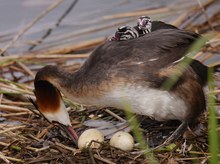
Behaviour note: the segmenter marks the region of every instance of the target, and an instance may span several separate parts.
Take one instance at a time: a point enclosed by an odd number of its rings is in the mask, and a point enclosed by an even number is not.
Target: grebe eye
[[[144,22],[144,24],[147,24],[149,21],[145,19]]]

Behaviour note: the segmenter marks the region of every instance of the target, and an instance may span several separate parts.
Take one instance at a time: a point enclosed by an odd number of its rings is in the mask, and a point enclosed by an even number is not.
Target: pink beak
[[[73,128],[72,126],[66,125],[68,126],[59,123],[55,124],[59,126],[57,127],[59,127],[64,131],[65,131],[68,136],[69,138],[70,136],[70,138],[74,143],[75,144],[77,145],[78,139],[79,138],[76,132]]]

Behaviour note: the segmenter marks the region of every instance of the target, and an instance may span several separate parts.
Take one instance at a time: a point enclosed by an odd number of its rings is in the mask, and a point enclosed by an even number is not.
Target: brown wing
[[[148,34],[142,37],[130,40],[124,41],[111,41],[107,42],[100,46],[96,49],[94,51],[81,69],[84,73],[84,77],[89,76],[93,76],[96,82],[102,79],[106,79],[114,77],[122,77],[139,78],[144,77],[152,81],[156,81],[161,84],[165,79],[160,77],[155,76],[155,72],[157,72],[161,69],[168,67],[174,62],[180,59],[185,56],[190,46],[201,36],[195,33],[181,30],[177,29],[163,29]]]

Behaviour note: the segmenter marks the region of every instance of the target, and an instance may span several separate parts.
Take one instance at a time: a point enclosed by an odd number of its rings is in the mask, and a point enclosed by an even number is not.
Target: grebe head
[[[143,16],[139,17],[137,21],[137,25],[139,29],[145,31],[146,33],[150,33],[151,31],[152,26],[152,22],[150,18],[151,17],[146,16]]]
[[[138,38],[139,36],[138,32],[133,28],[129,26],[125,25],[127,26],[123,26],[119,27],[115,33],[115,35],[112,40],[121,41],[129,40],[131,39]]]
[[[55,79],[53,77],[54,74],[59,74],[59,70],[58,72],[56,66],[46,66],[38,72],[35,78],[34,84],[35,88],[34,93],[36,97],[36,105],[41,114],[51,123],[55,123],[57,125],[66,132],[68,136],[72,139],[74,143],[77,143],[78,137],[76,133],[73,129],[71,125],[70,119],[61,95],[60,91],[51,83],[50,84],[51,79]]]

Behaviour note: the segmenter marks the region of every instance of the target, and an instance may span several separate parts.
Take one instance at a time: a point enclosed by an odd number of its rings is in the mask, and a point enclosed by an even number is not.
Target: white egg
[[[130,134],[126,132],[120,131],[116,133],[115,133],[110,140],[110,145],[114,147],[116,147],[122,150],[129,151],[131,151],[133,149],[134,143],[134,139],[131,134]]]
[[[99,130],[95,129],[87,129],[89,130],[85,130],[80,136],[78,140],[78,148],[80,149],[87,148],[92,140],[100,142],[104,142],[104,135]],[[93,142],[90,147],[91,148],[99,148],[101,145],[98,143]]]

